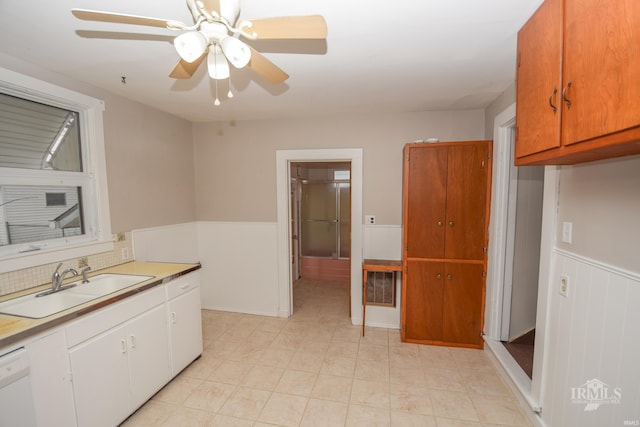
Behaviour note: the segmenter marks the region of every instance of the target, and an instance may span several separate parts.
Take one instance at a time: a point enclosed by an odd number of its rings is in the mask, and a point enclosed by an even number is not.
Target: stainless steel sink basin
[[[54,293],[36,298],[37,293],[27,295],[0,303],[0,313],[32,318],[43,318],[101,297],[121,290],[152,278],[153,276],[114,274],[101,274],[89,278],[89,283],[73,282],[76,286]]]

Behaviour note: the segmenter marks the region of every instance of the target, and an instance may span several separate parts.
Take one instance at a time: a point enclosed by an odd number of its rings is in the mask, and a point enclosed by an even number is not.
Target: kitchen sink
[[[82,294],[93,295],[99,297],[115,292],[149,279],[153,278],[155,276],[128,275],[122,274],[101,274],[89,278],[89,283],[81,283],[81,281],[74,282],[77,286],[65,291],[67,293]]]
[[[0,303],[0,313],[31,318],[42,318],[121,290],[155,277],[150,276],[119,274],[101,274],[89,278],[89,283],[81,283],[81,279],[71,283],[77,285],[54,293],[38,297],[39,292],[8,300]]]

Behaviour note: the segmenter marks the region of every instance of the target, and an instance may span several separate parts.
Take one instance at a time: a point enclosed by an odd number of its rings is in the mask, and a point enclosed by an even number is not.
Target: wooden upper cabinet
[[[445,231],[445,258],[454,259],[471,259],[480,260],[484,258],[484,248],[486,244],[486,223],[488,192],[489,164],[491,160],[489,156],[489,147],[487,143],[477,143],[475,144],[450,146],[448,153],[447,186]]]
[[[406,192],[405,229],[405,235],[411,237],[405,240],[406,251],[408,257],[426,258],[443,258],[444,254],[447,186],[448,147],[431,146],[427,149],[421,146],[409,145],[405,148],[405,161],[404,188]]]
[[[517,158],[560,147],[560,127],[562,79],[562,0],[549,0],[544,2],[518,34],[516,116],[518,132],[516,137],[515,154]]]
[[[486,222],[490,164],[490,141],[475,141],[471,143],[446,143],[441,145],[427,144],[408,144],[405,149],[405,207],[404,220],[406,257],[413,258],[483,260],[486,243]]]
[[[516,129],[515,164],[571,164],[640,153],[640,0],[603,1],[599,0],[546,0],[518,33]]]
[[[563,87],[571,86],[566,90],[567,99],[571,100],[571,108],[565,101],[562,134],[562,139],[566,145],[576,143],[640,126],[640,0],[617,0],[613,1],[591,0],[565,0],[566,20],[565,19],[564,76]]]

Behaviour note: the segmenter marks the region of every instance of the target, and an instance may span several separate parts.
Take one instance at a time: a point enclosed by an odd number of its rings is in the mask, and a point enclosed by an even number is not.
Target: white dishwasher
[[[37,426],[31,390],[29,375],[29,364],[27,352],[24,348],[20,348],[0,356],[0,426],[15,426],[26,427]]]

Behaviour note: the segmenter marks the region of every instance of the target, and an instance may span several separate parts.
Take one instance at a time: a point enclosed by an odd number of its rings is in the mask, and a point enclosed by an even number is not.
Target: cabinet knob
[[[442,274],[436,274],[436,278],[437,280],[441,280],[442,278]]]
[[[448,274],[447,277],[448,280],[452,280],[453,278],[452,274]]]
[[[566,103],[567,105],[567,109],[570,109],[572,102],[568,97],[568,91],[572,84],[572,82],[570,81],[568,81],[567,86],[564,88],[562,93],[563,99]]]
[[[557,110],[557,106],[553,102],[558,90],[557,89],[555,86],[552,94],[549,98],[549,104],[552,109],[554,114],[555,114]]]
[[[443,222],[442,221],[438,221],[437,224],[437,225],[441,227],[442,225],[443,227]]]
[[[455,223],[452,221],[451,221],[447,224],[451,227],[454,227]]]

